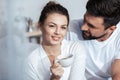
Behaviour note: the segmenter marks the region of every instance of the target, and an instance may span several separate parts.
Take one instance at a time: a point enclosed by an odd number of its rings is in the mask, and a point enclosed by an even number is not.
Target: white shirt
[[[88,40],[84,41],[85,46],[87,50],[87,54],[86,69],[86,74],[85,72],[87,80],[108,80],[109,77],[111,77],[111,68],[112,62],[116,59],[120,59],[120,23],[118,24],[116,29],[108,39],[104,41],[100,42],[96,40]],[[69,31],[72,31],[67,33],[70,33],[67,35],[67,39],[72,40],[83,40],[80,33],[81,33],[80,28],[80,27],[82,24],[82,20],[73,20],[75,21],[71,22],[69,27],[70,27]],[[74,28],[71,28],[72,26]]]
[[[66,54],[73,54],[74,58],[73,63],[70,67],[66,68],[64,68],[64,73],[61,79],[62,80],[85,80],[85,65],[86,53],[85,49],[82,44],[81,42],[75,42],[71,41],[63,40],[61,48],[62,52],[61,55]],[[30,54],[26,60],[26,69],[25,67],[27,75],[27,76],[24,77],[28,79],[25,80],[50,80],[51,75],[50,72],[50,67],[51,65],[49,59],[44,50],[41,44],[40,47],[35,50]]]

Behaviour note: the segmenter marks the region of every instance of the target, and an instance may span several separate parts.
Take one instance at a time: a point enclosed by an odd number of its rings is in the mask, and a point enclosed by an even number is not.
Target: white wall
[[[21,11],[22,15],[26,16],[27,17],[31,17],[34,21],[35,23],[38,19],[40,14],[40,12],[42,8],[49,0],[11,0],[11,4],[14,16],[18,15],[20,11],[21,8],[22,10]],[[85,8],[85,7],[87,0],[55,0],[57,1],[67,8],[69,12],[70,16],[70,19],[76,19],[83,18],[83,14],[84,14],[86,9]]]

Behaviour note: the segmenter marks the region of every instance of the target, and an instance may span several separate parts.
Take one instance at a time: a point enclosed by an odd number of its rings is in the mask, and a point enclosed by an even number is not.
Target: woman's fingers
[[[63,75],[64,71],[64,70],[60,64],[61,63],[56,63],[52,65],[50,69],[52,74],[56,77],[61,77]]]

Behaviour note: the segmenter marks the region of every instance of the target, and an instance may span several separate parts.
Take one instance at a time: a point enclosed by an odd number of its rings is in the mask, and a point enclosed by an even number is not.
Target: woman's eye
[[[54,27],[54,25],[49,25],[49,27]]]
[[[67,27],[62,27],[62,29],[67,29]]]

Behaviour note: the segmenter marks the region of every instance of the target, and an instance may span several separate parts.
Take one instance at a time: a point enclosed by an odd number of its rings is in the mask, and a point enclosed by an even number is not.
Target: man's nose
[[[81,26],[81,30],[87,31],[88,29],[88,27],[86,23],[85,23]]]

